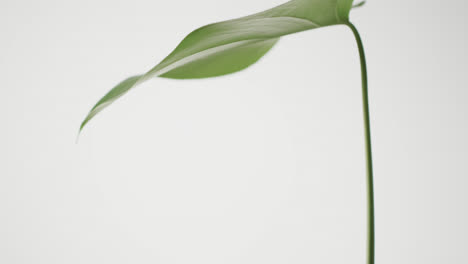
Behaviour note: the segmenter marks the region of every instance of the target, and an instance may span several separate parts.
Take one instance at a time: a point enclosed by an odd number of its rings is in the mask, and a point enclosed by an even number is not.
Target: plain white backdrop
[[[155,79],[132,91],[91,121],[75,145],[75,140],[80,123],[94,103],[114,85],[128,76],[146,71],[166,56],[190,30],[209,23],[250,14],[281,4],[283,0],[111,1],[107,0],[79,1],[21,1],[1,0],[0,5],[0,67],[1,85],[0,110],[0,263],[16,264],[189,263],[218,264],[257,263],[365,263],[365,167],[358,53],[351,31],[343,26],[313,30],[286,37],[259,63],[241,73],[214,79],[184,81]],[[468,263],[468,195],[466,191],[468,171],[468,79],[468,22],[465,14],[468,4],[464,1],[370,1],[364,7],[352,11],[351,19],[361,31],[368,58],[371,112],[375,166],[377,264]]]

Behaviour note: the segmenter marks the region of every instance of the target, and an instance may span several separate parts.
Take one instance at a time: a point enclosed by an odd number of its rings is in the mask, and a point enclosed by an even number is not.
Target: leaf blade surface
[[[153,68],[144,74],[131,77],[121,82],[108,92],[90,111],[80,126],[80,131],[97,114],[131,89],[143,82],[153,77],[158,76],[166,78],[181,79],[203,78],[219,76],[236,72],[244,69],[255,63],[273,47],[280,37],[298,32],[321,27],[339,24],[347,22],[353,0],[292,0],[280,6],[249,16],[208,25],[195,30],[185,37],[179,45],[169,55]]]

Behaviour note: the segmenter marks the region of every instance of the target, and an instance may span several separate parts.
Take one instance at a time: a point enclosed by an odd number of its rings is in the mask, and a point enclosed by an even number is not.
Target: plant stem
[[[369,108],[368,90],[367,69],[365,55],[362,41],[359,33],[355,26],[349,22],[347,24],[353,32],[356,40],[359,52],[361,68],[362,94],[364,121],[365,145],[367,169],[367,219],[368,223],[367,230],[367,264],[375,264],[375,227],[374,204],[373,170],[372,158],[371,139],[370,117]]]

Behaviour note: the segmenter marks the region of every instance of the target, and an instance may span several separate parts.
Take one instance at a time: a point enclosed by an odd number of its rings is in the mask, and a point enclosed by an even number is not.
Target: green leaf
[[[80,126],[80,131],[98,113],[128,91],[144,81],[156,76],[177,79],[188,79],[213,77],[233,73],[245,69],[257,61],[271,49],[281,36],[316,28],[346,23],[348,22],[348,17],[353,0],[293,0],[279,6],[253,15],[245,17],[212,24],[199,28],[192,32],[177,46],[175,50],[157,65],[145,74],[131,77],[118,84],[94,106]]]

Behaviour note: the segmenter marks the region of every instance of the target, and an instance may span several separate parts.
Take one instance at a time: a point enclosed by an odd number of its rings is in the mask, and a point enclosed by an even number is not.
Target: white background
[[[286,37],[260,62],[242,73],[214,79],[187,81],[155,79],[132,91],[91,121],[75,145],[79,125],[92,105],[114,85],[128,76],[146,71],[169,53],[188,32],[208,23],[246,15],[281,4],[282,0],[228,0],[166,1],[144,0],[20,1],[2,0],[0,4],[0,263],[13,264],[135,263],[200,264],[237,263],[365,263],[365,170],[358,52],[351,31],[343,26],[314,30]],[[352,20],[361,31],[368,58],[370,93],[375,165],[377,263],[468,263],[468,193],[468,124],[467,113],[468,25],[466,1],[393,1],[371,1],[364,7],[352,11]]]

